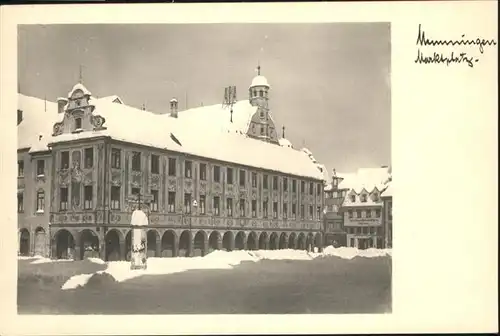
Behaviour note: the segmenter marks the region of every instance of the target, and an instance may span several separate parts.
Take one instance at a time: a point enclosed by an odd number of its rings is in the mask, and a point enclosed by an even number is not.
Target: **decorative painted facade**
[[[322,178],[311,161],[297,150],[280,146],[267,103],[268,91],[260,97],[260,81],[250,89],[249,106],[257,109],[249,112],[249,122],[243,123],[249,133],[232,137],[246,145],[284,155],[265,166],[252,156],[252,152],[242,153],[233,160],[224,147],[232,143],[221,143],[221,151],[200,150],[201,146],[208,146],[209,140],[200,139],[201,143],[191,142],[185,137],[186,127],[177,127],[188,120],[190,111],[182,111],[160,116],[124,105],[121,99],[95,99],[82,84],[77,84],[66,98],[59,98],[57,104],[53,104],[52,123],[45,152],[33,154],[20,150],[18,156],[25,157],[25,174],[31,175],[18,179],[18,194],[25,195],[24,205],[31,203],[35,187],[25,185],[37,181],[32,172],[32,159],[43,157],[46,161],[46,177],[43,182],[36,182],[36,186],[46,191],[43,215],[39,215],[36,222],[28,220],[34,210],[26,207],[19,217],[19,229],[27,229],[30,237],[36,236],[37,227],[43,228],[45,235],[44,249],[40,254],[57,258],[81,258],[98,256],[105,260],[129,259],[131,247],[131,214],[140,205],[150,218],[147,236],[147,250],[149,256],[184,256],[203,255],[214,249],[246,249],[309,248],[322,246],[321,222],[324,197]],[[149,128],[136,131],[132,129],[119,130],[128,116],[151,119],[139,126]],[[21,254],[35,254],[37,250],[32,246],[24,248],[21,232],[19,239]],[[280,167],[287,158],[296,161],[296,166],[281,172]],[[252,136],[253,124],[267,127],[263,135]],[[156,131],[159,122],[164,123],[162,134]],[[234,120],[242,113],[236,107]],[[259,89],[255,97],[252,88]]]

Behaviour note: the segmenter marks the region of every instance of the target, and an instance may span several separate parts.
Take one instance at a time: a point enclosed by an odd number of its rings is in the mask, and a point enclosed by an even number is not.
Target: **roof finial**
[[[285,127],[283,124],[282,131],[282,138],[285,138]]]
[[[141,108],[142,108],[143,111],[147,110],[146,109],[146,105],[147,104],[143,103]]]
[[[83,67],[80,63],[79,70],[79,83],[81,84],[83,80]]]
[[[260,72],[261,68],[260,63],[260,59],[258,62],[257,71],[259,76],[260,76]]]

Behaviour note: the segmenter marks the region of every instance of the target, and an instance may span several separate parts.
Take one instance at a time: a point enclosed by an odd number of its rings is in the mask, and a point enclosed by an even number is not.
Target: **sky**
[[[285,125],[285,135],[296,148],[307,147],[318,161],[325,164],[330,174],[333,168],[338,172],[355,172],[358,168],[377,167],[391,164],[391,97],[390,76],[391,52],[389,23],[244,24],[220,24],[63,25],[19,25],[18,44],[18,66],[19,90],[23,94],[53,101],[60,97],[65,97],[82,74],[83,84],[97,97],[119,95],[125,104],[140,108],[145,105],[147,110],[157,113],[169,113],[169,100],[175,96],[179,101],[179,109],[223,103],[224,87],[236,85],[238,100],[247,99],[249,86],[259,64],[270,85],[269,105],[279,133]]]

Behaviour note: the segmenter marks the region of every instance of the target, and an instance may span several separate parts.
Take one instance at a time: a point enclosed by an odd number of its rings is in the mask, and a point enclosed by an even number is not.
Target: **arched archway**
[[[273,232],[270,236],[269,244],[269,248],[270,250],[274,250],[278,249],[278,236],[276,232]]]
[[[214,231],[210,233],[208,245],[209,245],[209,249],[208,253],[212,252],[214,250],[218,250],[219,248],[219,244],[220,234],[218,231]]]
[[[312,252],[313,250],[313,248],[314,238],[312,233],[311,233],[307,235],[306,242],[306,250]]]
[[[19,243],[19,251],[20,255],[24,256],[28,256],[30,252],[30,234],[28,230],[24,228],[20,230]]]
[[[80,232],[80,259],[82,260],[86,258],[99,258],[99,239],[97,234],[93,230],[85,229]]]
[[[161,253],[162,257],[176,257],[177,255],[176,238],[175,232],[171,230],[168,230],[163,234],[161,242]]]
[[[192,248],[191,243],[191,232],[186,230],[181,233],[179,240],[179,256],[182,257],[190,257],[192,252],[191,253]]]
[[[158,231],[154,229],[151,229],[147,231],[147,254],[148,258],[151,257],[160,257],[159,248],[159,247],[161,243],[160,241],[160,237]]]
[[[291,249],[295,249],[296,247],[296,235],[293,231],[289,236],[288,241],[288,248]]]
[[[245,248],[245,234],[243,231],[239,231],[241,232],[238,232],[235,238],[235,250],[244,250]]]
[[[252,232],[249,233],[247,240],[247,249],[250,250],[255,250],[258,248],[257,243],[257,237],[256,233],[252,231]]]
[[[35,231],[34,243],[34,255],[41,256],[46,256],[46,234],[45,230],[41,227],[37,227]]]
[[[266,232],[262,232],[259,237],[259,249],[262,250],[266,250],[268,247],[268,236]]]
[[[232,251],[234,246],[234,240],[233,233],[230,231],[228,231],[224,233],[222,241],[222,246],[224,250],[228,251]]]
[[[284,232],[283,231],[280,235],[279,242],[279,249],[286,249],[288,246],[287,238],[287,234]]]
[[[318,232],[315,237],[315,241],[314,244],[317,249],[318,247],[318,252],[322,252],[323,246],[323,241],[322,234]]]
[[[56,259],[69,259],[74,258],[74,254],[75,240],[72,234],[68,231],[64,229],[60,229],[55,235],[56,249]]]
[[[132,239],[132,230],[129,230],[126,235],[125,240],[125,259],[126,261],[130,261],[131,259]]]
[[[206,249],[207,235],[205,231],[199,230],[196,234],[194,238],[193,255],[194,256],[205,256],[207,253]]]
[[[304,233],[300,233],[298,237],[297,244],[297,249],[301,250],[305,250],[306,248],[306,240],[305,235]]]
[[[121,233],[115,229],[112,229],[107,232],[105,237],[106,251],[106,255],[105,257],[106,261],[114,261],[121,260],[122,258],[121,252],[121,248],[125,248],[120,246],[121,237]]]

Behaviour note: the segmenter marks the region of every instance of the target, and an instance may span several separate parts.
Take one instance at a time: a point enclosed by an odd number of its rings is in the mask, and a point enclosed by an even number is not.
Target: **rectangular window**
[[[354,238],[350,238],[350,247],[355,247],[355,239]]]
[[[373,217],[372,216],[372,211],[370,210],[369,209],[366,213],[366,217],[369,218]]]
[[[348,216],[349,218],[353,218],[353,211],[351,210],[348,211]]]
[[[134,195],[139,195],[140,193],[140,188],[132,188],[131,190],[131,194]]]
[[[302,203],[301,207],[300,212],[301,219],[305,219],[305,207]]]
[[[153,212],[157,212],[158,210],[159,199],[158,197],[159,193],[158,190],[151,190],[151,193],[153,198],[151,204],[151,211]]]
[[[388,214],[389,220],[392,220],[392,202],[388,202]]]
[[[217,183],[221,182],[220,181],[220,166],[214,165],[213,170],[213,181]]]
[[[263,217],[266,218],[268,217],[268,201],[263,201]]]
[[[213,211],[215,216],[219,216],[220,214],[220,197],[218,196],[214,196],[213,199]]]
[[[174,213],[175,211],[175,203],[176,193],[174,192],[168,192],[168,201],[167,206],[168,204],[168,209],[167,209],[169,213]]]
[[[312,221],[313,217],[313,206],[311,205],[309,205],[309,219],[311,219]]]
[[[257,202],[256,200],[252,200],[251,205],[252,217],[256,218],[255,217],[257,216],[256,211],[257,213]]]
[[[200,214],[206,214],[206,196],[204,195],[200,195],[200,200],[199,204],[200,210]]]
[[[286,220],[288,213],[288,205],[287,203],[283,203],[283,218],[285,218]]]
[[[321,194],[322,189],[323,189],[321,184],[317,184],[317,187],[316,192],[317,196],[320,196]]]
[[[278,216],[278,202],[273,202],[273,218],[277,218]]]
[[[380,213],[381,213],[379,209],[375,210],[375,217],[379,218],[380,217]]]
[[[120,186],[112,186],[111,189],[111,209],[114,210],[119,210],[120,208],[120,194],[121,194],[120,190]]]
[[[292,180],[292,192],[296,192],[297,186],[297,182],[296,180]]]
[[[61,153],[61,161],[60,168],[63,169],[68,169],[69,167],[69,153],[68,151],[64,151],[62,152]]]
[[[68,209],[68,188],[66,187],[61,187],[60,190],[60,211],[64,211]]]
[[[317,219],[320,219],[321,217],[321,206],[317,206]]]
[[[37,160],[37,175],[39,176],[43,176],[45,172],[45,160]]]
[[[92,168],[93,166],[94,159],[93,152],[93,148],[88,148],[84,149],[84,156],[85,164],[85,168]]]
[[[186,213],[190,214],[191,212],[191,193],[185,193],[184,196],[184,205],[185,213]]]
[[[120,149],[112,148],[111,153],[112,168],[119,169],[121,168],[121,151]]]
[[[79,130],[82,129],[82,119],[80,118],[75,118],[75,130]]]
[[[357,211],[356,212],[357,218],[361,218],[362,216],[362,214],[360,210],[359,210]]]
[[[134,152],[136,151],[132,152],[132,170],[135,171],[141,171],[141,153],[139,152]]]
[[[18,212],[23,212],[24,210],[24,200],[23,193],[18,193],[17,196],[17,206]]]
[[[227,168],[227,184],[233,184],[233,169],[231,168]]]
[[[240,199],[239,202],[240,217],[244,217],[246,216],[245,211],[245,199]]]
[[[232,217],[233,215],[233,205],[232,200],[231,198],[227,198],[227,204],[226,202],[227,208],[227,216]]]
[[[24,177],[24,161],[18,161],[18,177]]]
[[[152,154],[151,157],[151,173],[154,174],[159,174],[160,170],[160,157],[157,155]]]
[[[245,187],[246,183],[246,174],[245,170],[239,170],[239,186],[241,187]]]
[[[192,178],[192,161],[185,161],[184,168],[184,176],[187,178]]]
[[[199,177],[200,179],[201,180],[205,181],[206,179],[207,167],[205,163],[200,163],[199,167],[200,167]]]
[[[268,175],[264,174],[263,177],[263,187],[264,189],[268,189]]]
[[[84,186],[84,209],[87,210],[92,209],[93,205],[92,206],[93,194],[93,188],[90,184],[90,186]]]
[[[285,176],[283,179],[283,191],[287,192],[288,190],[288,180]]]
[[[314,183],[312,182],[310,182],[309,187],[309,194],[312,195],[314,194],[314,189],[313,191],[314,187]]]
[[[168,175],[171,176],[176,176],[176,159],[174,158],[168,158]]]
[[[295,219],[297,218],[296,204],[294,202],[292,205],[292,218]]]
[[[273,190],[278,190],[278,178],[277,176],[273,176]]]
[[[251,178],[252,188],[257,188],[257,173],[253,172],[252,171]]]
[[[301,181],[301,188],[300,192],[303,193],[305,193],[305,181]]]
[[[43,212],[45,207],[45,195],[44,191],[38,191],[37,194],[37,207],[36,205],[37,212]]]

